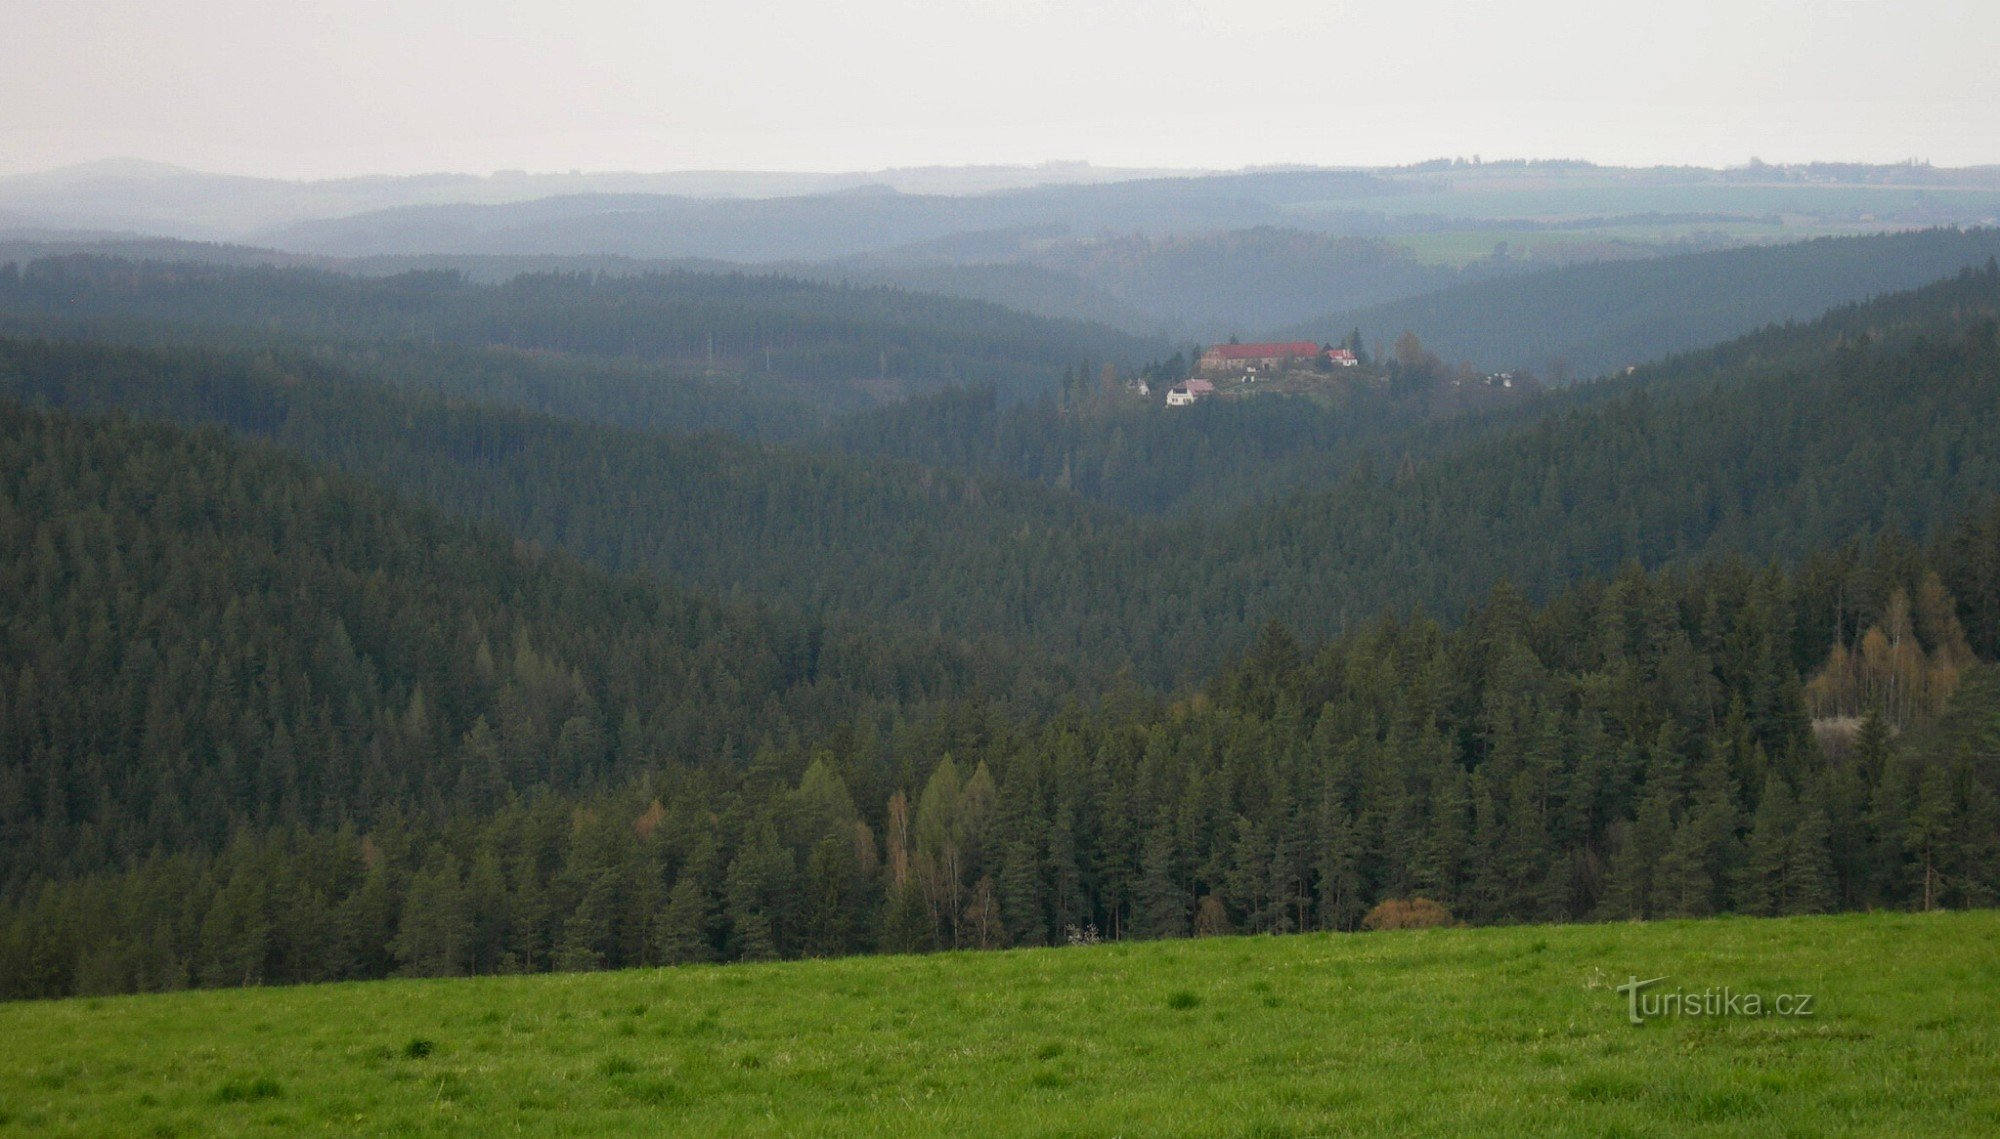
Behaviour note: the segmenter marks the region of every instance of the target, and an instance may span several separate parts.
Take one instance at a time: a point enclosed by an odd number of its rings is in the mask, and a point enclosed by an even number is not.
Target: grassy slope
[[[1358,1131],[1619,1134],[1981,1133],[2000,1126],[2000,912],[1297,936],[462,981],[407,981],[281,990],[215,992],[0,1006],[0,1134],[168,1134],[845,1134],[1300,1135]],[[1659,1020],[1632,1028],[1614,986],[1630,974],[1670,976],[1666,987],[1816,994],[1814,1019]]]

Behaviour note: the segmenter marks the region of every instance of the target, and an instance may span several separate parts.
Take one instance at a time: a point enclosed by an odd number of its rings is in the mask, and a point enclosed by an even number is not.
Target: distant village
[[[1163,401],[1168,408],[1188,407],[1207,400],[1263,393],[1305,394],[1360,383],[1388,384],[1392,369],[1368,366],[1356,336],[1349,344],[1334,346],[1305,341],[1215,344],[1200,353],[1186,377],[1168,385]],[[1425,375],[1433,388],[1464,399],[1521,394],[1541,387],[1532,377],[1508,372],[1480,373],[1465,368],[1449,369],[1429,353],[1420,353],[1418,360],[1402,368],[1405,373],[1415,370]],[[1155,383],[1142,376],[1125,385],[1136,395],[1152,398]]]
[[[1332,366],[1351,367],[1358,365],[1356,354],[1345,348],[1325,347],[1310,341],[1216,345],[1203,352],[1196,365],[1198,375],[1172,386],[1167,393],[1165,402],[1168,407],[1186,406],[1217,394],[1216,380],[1235,380],[1242,384],[1256,383],[1260,373],[1267,379],[1274,379],[1279,373]]]

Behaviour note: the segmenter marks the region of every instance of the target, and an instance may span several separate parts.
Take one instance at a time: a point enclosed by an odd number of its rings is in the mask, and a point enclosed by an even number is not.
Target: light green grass
[[[0,1005],[0,1135],[500,1134],[1273,1136],[1395,1132],[1616,1135],[2000,1134],[2000,913],[1522,928],[1200,941],[546,977],[403,982]],[[1815,1018],[1676,1019],[1629,1026],[1616,984],[1630,975],[1670,977],[1669,986],[1816,995]]]

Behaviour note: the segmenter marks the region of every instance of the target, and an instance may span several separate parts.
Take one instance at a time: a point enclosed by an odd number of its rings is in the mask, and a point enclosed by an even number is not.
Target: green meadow
[[[1231,938],[1002,952],[169,994],[0,1006],[0,1135],[123,1135],[1089,1135],[1281,1136],[1395,1132],[1614,1135],[2000,1134],[2000,911]],[[1812,1016],[1669,1016],[1633,1026],[1620,982],[1665,976],[1652,990],[1810,996]]]

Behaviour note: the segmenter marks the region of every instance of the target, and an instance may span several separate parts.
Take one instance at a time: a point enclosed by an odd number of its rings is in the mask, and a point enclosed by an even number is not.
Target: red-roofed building
[[[1352,367],[1358,365],[1358,361],[1353,352],[1345,348],[1333,348],[1326,350],[1325,354],[1329,361],[1336,366]]]
[[[1275,367],[1292,361],[1311,360],[1321,353],[1321,346],[1312,342],[1297,342],[1214,345],[1204,352],[1199,363],[1200,370],[1207,372],[1231,371],[1243,368],[1264,366]]]
[[[1186,406],[1215,394],[1215,388],[1209,381],[1201,379],[1191,379],[1174,385],[1169,389],[1166,399],[1166,405],[1170,407]]]

